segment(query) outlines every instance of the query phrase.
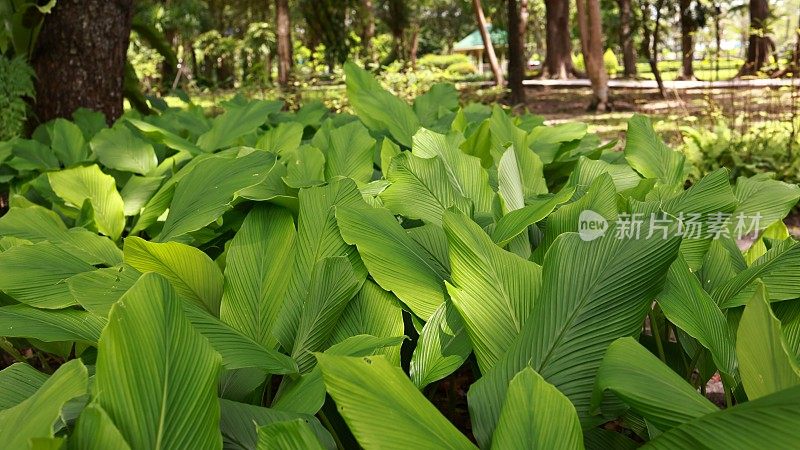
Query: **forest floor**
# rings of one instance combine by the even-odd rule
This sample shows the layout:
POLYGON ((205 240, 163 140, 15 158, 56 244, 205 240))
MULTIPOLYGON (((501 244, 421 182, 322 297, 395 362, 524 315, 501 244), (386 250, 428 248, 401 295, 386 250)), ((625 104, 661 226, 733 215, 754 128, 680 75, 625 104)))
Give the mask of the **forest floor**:
POLYGON ((586 111, 591 98, 591 89, 584 86, 529 86, 527 90, 527 108, 532 113, 542 115, 552 124, 570 121, 582 121, 589 125, 590 131, 598 133, 604 139, 623 139, 627 121, 634 113, 645 114, 652 118, 657 132, 673 147, 681 142, 680 128, 684 126, 712 127, 718 119, 725 118, 733 126, 747 128, 753 123, 768 120, 785 120, 800 117, 800 92, 788 86, 749 87, 745 86, 731 87, 706 87, 686 89, 666 89, 666 98, 661 97, 657 88, 619 88, 611 90, 612 110, 603 114, 586 111))

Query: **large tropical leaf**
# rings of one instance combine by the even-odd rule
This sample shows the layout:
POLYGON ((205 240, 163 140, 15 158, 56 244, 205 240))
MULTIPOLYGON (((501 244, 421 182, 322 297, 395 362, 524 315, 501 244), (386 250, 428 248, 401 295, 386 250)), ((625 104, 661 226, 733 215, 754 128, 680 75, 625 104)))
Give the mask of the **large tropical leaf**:
POLYGON ((625 150, 624 148, 625 157, 630 166, 646 178, 658 179, 660 183, 670 190, 678 190, 686 179, 685 158, 681 153, 669 149, 655 132, 649 118, 641 115, 635 115, 628 120, 625 150))
POLYGON ((595 408, 599 405, 604 391, 612 392, 635 412, 663 431, 718 410, 711 402, 701 395, 688 383, 633 339, 629 337, 619 339, 610 345, 597 372, 596 385, 592 403, 595 408))
POLYGON ((470 202, 454 188, 452 184, 444 177, 445 167, 440 158, 420 158, 408 152, 403 152, 392 159, 388 169, 385 173, 386 178, 391 182, 390 186, 380 194, 380 198, 388 209, 395 213, 411 219, 419 219, 431 224, 441 226, 443 212, 451 208, 455 208, 463 212, 471 212, 470 202))
POLYGON ((51 146, 54 153, 67 167, 75 165, 86 160, 88 156, 85 140, 81 129, 75 124, 63 118, 58 118, 53 123, 50 131, 51 137, 51 146))
POLYGON ((423 320, 427 320, 444 299, 444 280, 448 278, 447 270, 407 233, 388 210, 380 208, 340 208, 335 213, 343 239, 348 243, 356 246, 363 261, 372 277, 381 287, 392 292, 423 320))
POLYGON ((197 145, 204 151, 209 152, 232 145, 244 135, 254 131, 268 120, 268 115, 280 111, 283 102, 275 101, 252 100, 241 104, 228 103, 226 112, 212 120, 212 128, 198 138, 197 145))
POLYGON ((301 372, 306 372, 312 368, 315 362, 313 352, 325 349, 342 314, 347 305, 363 283, 363 279, 357 279, 353 272, 349 261, 343 257, 331 257, 322 260, 316 264, 309 283, 308 296, 303 307, 298 325, 295 341, 291 349, 291 355, 297 362, 301 372))
POLYGON ((544 219, 555 210, 556 207, 570 200, 575 191, 574 188, 566 187, 556 194, 549 196, 536 197, 528 201, 527 205, 509 212, 499 220, 491 234, 492 238, 497 245, 504 246, 530 226, 544 219))
POLYGON ((133 449, 221 448, 222 442, 219 430, 219 407, 216 396, 217 381, 220 365, 220 357, 192 326, 186 318, 176 293, 165 278, 156 274, 145 274, 120 300, 111 310, 109 322, 99 342, 95 386, 97 400, 133 449))
POLYGON ((161 243, 149 242, 137 237, 129 237, 125 239, 124 254, 125 263, 142 273, 153 272, 158 273, 167 278, 181 297, 191 300, 201 306, 214 315, 218 315, 220 301, 223 291, 223 276, 218 267, 208 256, 198 249, 187 245, 173 242, 161 243))
POLYGON ((117 190, 114 178, 103 173, 97 165, 84 166, 49 173, 48 178, 51 186, 56 195, 75 208, 81 209, 86 201, 90 202, 94 212, 94 219, 99 231, 115 240, 119 238, 125 225, 123 200, 117 190))
POLYGON ((365 357, 344 357, 316 353, 328 392, 336 402, 338 409, 361 446, 366 449, 391 448, 462 449, 474 447, 417 389, 399 368, 392 366, 383 356, 365 357))
MULTIPOLYGON (((370 135, 368 131, 361 122, 354 121, 337 128, 323 126, 317 133, 311 142, 325 154, 325 166, 324 171, 326 179, 331 179, 338 176, 351 178, 359 183, 367 183, 372 179, 373 169, 373 151, 376 141, 370 135)), ((326 124, 333 124, 327 120, 326 124)))
POLYGON ((88 394, 88 374, 87 369, 80 360, 74 360, 64 364, 49 378, 41 386, 33 395, 16 405, 0 412, 0 433, 3 437, 3 447, 10 449, 23 449, 28 448, 28 441, 33 438, 46 438, 54 436, 54 425, 60 416, 66 403, 74 399, 88 394))
POLYGON ((664 314, 668 319, 710 351, 716 365, 723 372, 729 375, 733 375, 737 367, 733 335, 727 320, 722 311, 708 294, 703 289, 698 278, 691 272, 683 257, 679 256, 670 268, 663 291, 657 297, 658 302, 664 314))
POLYGON ((82 412, 75 425, 75 429, 70 438, 70 449, 74 448, 77 450, 91 450, 99 448, 121 450, 131 449, 127 442, 108 415, 99 404, 94 403, 87 406, 82 412))
POLYGON ((420 389, 451 374, 461 366, 473 350, 461 317, 451 302, 447 301, 441 304, 425 324, 421 332, 417 345, 414 350, 410 364, 409 373, 412 382, 420 389))
POLYGON ((130 288, 141 275, 140 272, 128 265, 106 268, 83 273, 70 277, 67 281, 70 292, 81 306, 88 311, 98 316, 107 317, 113 304, 130 288))
POLYGON ((136 173, 146 175, 156 168, 158 161, 153 146, 149 143, 137 137, 125 126, 118 126, 113 128, 101 130, 92 140, 90 144, 93 152, 97 155, 98 160, 106 167, 117 170, 136 173))
POLYGON ((579 420, 574 407, 566 397, 531 368, 527 366, 511 380, 492 443, 492 449, 583 449, 583 437, 579 420))
POLYGON ((304 189, 299 192, 300 209, 294 261, 289 278, 289 286, 282 311, 276 324, 275 335, 282 346, 287 350, 293 347, 304 302, 308 296, 310 283, 315 265, 326 257, 344 256, 349 260, 359 278, 365 276, 366 271, 355 247, 349 245, 342 239, 337 224, 335 214, 336 208, 364 205, 363 200, 354 182, 348 179, 335 180, 326 186, 304 189))
POLYGON ((505 397, 508 382, 522 368, 529 365, 569 398, 575 406, 582 421, 587 421, 595 373, 608 346, 617 338, 639 334, 645 316, 653 299, 663 285, 668 268, 677 255, 679 238, 663 239, 657 235, 647 239, 617 239, 613 226, 604 237, 588 242, 582 240, 578 234, 568 233, 559 237, 547 253, 542 268, 542 289, 520 334, 503 358, 470 389, 469 400, 475 434, 481 444, 488 444, 499 414, 501 399, 505 397))
POLYGON ((775 222, 783 219, 797 203, 800 198, 800 188, 796 185, 773 180, 766 175, 758 175, 750 178, 742 177, 737 178, 735 193, 738 203, 734 212, 732 227, 735 231, 739 216, 742 215, 746 220, 747 229, 741 231, 754 232, 767 227, 775 222), (758 225, 755 224, 756 214, 758 218, 758 225))
POLYGON ((15 363, 0 371, 0 385, 4 386, 0 394, 0 411, 8 409, 22 402, 36 393, 36 391, 47 381, 48 376, 25 363, 15 363))
POLYGON ((381 87, 379 82, 370 74, 353 63, 348 62, 344 66, 345 79, 347 87, 347 96, 353 108, 363 123, 372 130, 388 132, 397 142, 409 149, 412 145, 412 137, 420 127, 420 122, 410 106, 381 87))
POLYGON ((769 298, 763 283, 757 280, 755 293, 744 309, 737 332, 736 351, 739 359, 742 382, 749 399, 753 400, 800 384, 800 371, 794 351, 789 349, 781 329, 781 323, 774 315, 769 305, 769 298))
POLYGON ((163 241, 168 241, 182 235, 202 228, 215 220, 232 207, 231 203, 237 196, 239 192, 264 180, 275 162, 275 157, 267 152, 255 151, 248 155, 237 158, 215 157, 204 160, 178 182, 163 229, 156 239, 163 241))
POLYGON ((223 293, 220 309, 220 319, 265 347, 274 348, 277 342, 272 332, 283 302, 289 279, 285 271, 292 261, 296 234, 292 215, 282 207, 264 206, 253 209, 248 215, 237 234, 230 242, 227 253, 223 293))
POLYGON ((518 336, 530 314, 542 283, 542 270, 540 266, 499 248, 479 226, 463 215, 447 212, 444 217, 444 228, 448 237, 453 286, 447 287, 453 302, 463 319, 481 370, 485 372, 492 368, 518 336))
POLYGON ((100 336, 101 331, 106 324, 106 320, 88 312, 75 309, 53 310, 43 310, 20 304, 0 307, 0 336, 31 338, 46 342, 71 341, 80 341, 92 344, 96 343, 100 336))
POLYGON ((707 414, 666 432, 646 444, 643 449, 707 448, 793 448, 796 444, 796 427, 800 417, 800 410, 796 407, 800 400, 800 385, 711 414, 707 414))
POLYGON ((324 449, 308 423, 302 419, 295 419, 288 421, 277 422, 263 426, 258 429, 258 450, 299 450, 303 449, 312 450, 319 450, 324 449))
POLYGON ((75 305, 76 301, 70 292, 66 280, 72 276, 94 270, 94 267, 58 245, 47 242, 42 242, 32 245, 19 245, 0 253, 0 290, 22 303, 41 308, 57 309, 75 305))

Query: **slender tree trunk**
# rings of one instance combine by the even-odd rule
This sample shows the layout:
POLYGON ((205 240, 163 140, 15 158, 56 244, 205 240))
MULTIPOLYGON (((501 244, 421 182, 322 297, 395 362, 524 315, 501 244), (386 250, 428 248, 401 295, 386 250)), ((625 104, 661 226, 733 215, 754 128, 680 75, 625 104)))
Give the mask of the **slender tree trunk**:
POLYGON ((682 64, 681 72, 678 78, 684 80, 690 80, 695 79, 693 67, 694 51, 694 34, 696 30, 696 22, 692 15, 691 8, 692 0, 680 0, 679 3, 681 34, 682 64))
POLYGON ((576 0, 578 22, 582 52, 586 67, 587 74, 590 79, 593 93, 593 98, 588 109, 600 112, 606 111, 610 108, 608 88, 608 78, 603 59, 603 48, 601 14, 598 0, 576 0))
POLYGON ((508 54, 509 58, 508 65, 508 80, 511 93, 511 103, 514 105, 521 104, 525 104, 526 99, 523 83, 525 72, 525 57, 524 46, 525 42, 524 35, 521 28, 520 11, 517 5, 517 0, 507 0, 508 28, 508 54))
POLYGON ((415 24, 412 28, 412 32, 409 51, 408 60, 412 69, 416 69, 417 56, 419 47, 419 42, 420 28, 419 24, 415 24))
POLYGON ((617 0, 620 17, 619 39, 623 55, 623 76, 626 78, 633 78, 637 76, 636 54, 632 32, 632 17, 631 0, 617 0))
POLYGON ((34 115, 31 125, 48 121, 59 117, 69 117, 76 109, 83 107, 99 111, 105 114, 108 124, 114 121, 123 113, 123 85, 126 57, 131 25, 133 0, 60 0, 51 13, 45 19, 32 59, 32 65, 36 73, 36 100, 33 106, 34 115))
POLYGON ((650 16, 650 2, 646 0, 641 1, 642 18, 642 30, 643 34, 642 49, 648 61, 651 71, 653 74, 661 96, 666 99, 666 93, 660 71, 658 67, 658 46, 660 38, 660 26, 661 14, 663 6, 663 0, 656 0, 656 10, 655 25, 653 30, 650 29, 649 20, 645 19, 650 16))
MULTIPOLYGON (((494 75, 495 81, 498 86, 504 86, 504 81, 503 74, 497 59, 489 33, 487 29, 487 23, 483 11, 480 0, 473 0, 473 5, 479 30, 483 41, 484 48, 490 63, 491 69, 494 75)), ((483 63, 480 60, 479 63, 483 63)))
POLYGON ((291 29, 288 0, 276 0, 277 55, 278 57, 278 82, 283 88, 289 84, 290 73, 292 69, 292 52, 291 29))
POLYGON ((745 64, 741 68, 737 76, 752 75, 756 74, 765 66, 775 49, 774 43, 770 37, 766 35, 767 31, 766 22, 769 16, 769 5, 767 0, 749 0, 750 31, 745 64))
POLYGON ((361 35, 364 58, 369 63, 373 63, 375 59, 375 55, 373 49, 372 41, 374 37, 376 27, 375 23, 374 6, 372 0, 362 0, 362 16, 364 22, 362 36, 361 35))
POLYGON ((544 64, 543 76, 556 79, 566 79, 575 73, 572 62, 572 46, 570 34, 570 27, 569 0, 545 0, 546 18, 546 52, 544 64))
POLYGON ((519 28, 521 37, 523 44, 523 51, 526 57, 526 62, 528 54, 526 46, 528 41, 528 24, 530 15, 529 12, 529 0, 519 0, 519 15, 520 23, 519 28))

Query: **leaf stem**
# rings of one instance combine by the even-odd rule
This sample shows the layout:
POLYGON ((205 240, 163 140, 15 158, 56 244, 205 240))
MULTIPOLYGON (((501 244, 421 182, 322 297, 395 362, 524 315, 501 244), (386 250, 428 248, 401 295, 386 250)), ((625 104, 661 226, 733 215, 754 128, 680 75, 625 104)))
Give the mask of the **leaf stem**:
POLYGON ((657 350, 660 358, 665 364, 667 363, 664 349, 657 323, 654 318, 653 310, 651 309, 648 314, 650 321, 650 326, 651 332, 656 342, 657 350))
POLYGON ((16 361, 21 362, 28 362, 23 355, 15 348, 13 346, 6 338, 0 338, 0 349, 11 355, 16 361))
POLYGON ((338 449, 343 449, 345 448, 333 426, 324 413, 321 409, 318 414, 320 420, 325 427, 331 434, 336 444, 338 449))

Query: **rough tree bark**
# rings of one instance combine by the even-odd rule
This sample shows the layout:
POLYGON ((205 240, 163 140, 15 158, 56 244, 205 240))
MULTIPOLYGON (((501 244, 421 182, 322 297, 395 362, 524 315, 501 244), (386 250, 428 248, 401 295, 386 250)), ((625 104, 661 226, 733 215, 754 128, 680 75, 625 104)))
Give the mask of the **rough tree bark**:
POLYGON ((508 28, 507 32, 508 38, 508 53, 509 57, 508 68, 508 80, 511 93, 511 100, 512 105, 525 104, 526 98, 523 83, 525 72, 525 53, 524 48, 525 42, 525 38, 520 25, 520 11, 517 5, 517 0, 507 0, 508 28))
POLYGON ((288 85, 292 66, 292 54, 291 29, 288 0, 276 0, 277 55, 278 59, 278 83, 284 87, 288 85))
POLYGON ((33 106, 34 117, 30 120, 32 126, 55 118, 68 117, 78 108, 83 107, 103 112, 110 124, 123 113, 123 83, 132 16, 133 0, 60 0, 44 22, 31 62, 36 74, 36 101, 33 106))
POLYGON ((631 6, 631 0, 617 0, 620 17, 619 39, 623 55, 623 76, 626 78, 633 78, 637 76, 636 54, 632 31, 632 22, 633 18, 631 6))
POLYGON ((576 0, 577 14, 582 52, 584 58, 587 74, 590 79, 593 93, 593 97, 588 109, 603 112, 610 109, 608 86, 608 76, 603 59, 603 45, 601 16, 599 0, 576 0))
POLYGON ((545 0, 546 16, 546 51, 543 74, 544 77, 558 79, 566 79, 575 73, 572 62, 572 50, 570 30, 569 0, 545 0))
POLYGON ((769 5, 767 0, 749 0, 750 31, 746 59, 737 76, 754 75, 764 67, 768 61, 770 55, 775 51, 775 45, 771 38, 767 35, 767 29, 766 25, 769 15, 769 5))
MULTIPOLYGON (((478 26, 486 53, 495 79, 496 85, 500 86, 504 86, 504 77, 495 53, 487 27, 487 22, 483 12, 480 0, 472 0, 478 26)), ((478 64, 482 64, 481 60, 478 64)))
POLYGON ((681 39, 682 60, 681 71, 677 79, 686 80, 696 79, 693 68, 694 50, 694 34, 696 30, 696 22, 692 14, 691 9, 692 0, 680 0, 679 4, 681 39))

